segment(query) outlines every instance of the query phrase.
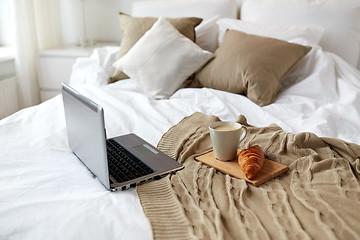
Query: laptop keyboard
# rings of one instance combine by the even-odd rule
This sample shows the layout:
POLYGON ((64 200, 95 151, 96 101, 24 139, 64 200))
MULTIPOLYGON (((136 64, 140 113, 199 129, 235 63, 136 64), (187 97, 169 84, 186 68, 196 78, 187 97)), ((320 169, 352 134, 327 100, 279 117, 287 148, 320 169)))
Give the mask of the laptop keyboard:
POLYGON ((144 163, 133 156, 119 144, 113 139, 110 139, 106 141, 107 143, 107 152, 109 168, 110 175, 119 183, 124 182, 146 175, 153 173, 154 171, 144 163))

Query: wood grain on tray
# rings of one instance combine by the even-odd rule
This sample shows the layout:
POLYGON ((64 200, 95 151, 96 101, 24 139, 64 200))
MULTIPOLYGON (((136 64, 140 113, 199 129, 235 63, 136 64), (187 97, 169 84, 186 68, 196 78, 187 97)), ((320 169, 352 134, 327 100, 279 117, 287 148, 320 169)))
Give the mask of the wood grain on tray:
POLYGON ((260 172, 257 174, 255 178, 251 180, 247 179, 241 167, 238 163, 237 159, 230 161, 221 161, 216 159, 214 155, 213 151, 205 154, 197 157, 195 159, 204 163, 224 173, 229 175, 240 179, 244 179, 249 182, 255 186, 258 186, 263 183, 274 178, 287 171, 288 167, 282 164, 266 159, 262 167, 260 172))

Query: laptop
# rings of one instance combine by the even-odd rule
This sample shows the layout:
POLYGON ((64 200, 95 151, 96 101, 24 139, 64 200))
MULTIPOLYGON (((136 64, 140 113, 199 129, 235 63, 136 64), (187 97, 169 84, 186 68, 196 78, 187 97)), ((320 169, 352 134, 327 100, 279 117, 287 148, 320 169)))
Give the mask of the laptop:
POLYGON ((104 121, 104 115, 102 107, 84 96, 63 82, 62 87, 62 94, 65 113, 66 125, 69 145, 72 151, 101 182, 106 188, 112 191, 127 189, 154 179, 159 179, 165 175, 182 169, 183 165, 171 158, 161 151, 133 133, 116 137, 107 140, 104 121))

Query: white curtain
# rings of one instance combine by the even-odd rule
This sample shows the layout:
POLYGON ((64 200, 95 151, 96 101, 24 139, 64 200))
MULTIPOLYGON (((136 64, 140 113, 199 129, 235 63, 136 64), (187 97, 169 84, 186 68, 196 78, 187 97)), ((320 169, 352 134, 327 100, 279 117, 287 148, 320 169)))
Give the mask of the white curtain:
POLYGON ((39 103, 40 101, 37 66, 38 56, 38 50, 48 48, 60 46, 62 44, 60 11, 59 0, 9 0, 10 11, 14 26, 14 38, 15 60, 17 76, 17 83, 19 91, 19 99, 21 107, 28 107, 39 103))

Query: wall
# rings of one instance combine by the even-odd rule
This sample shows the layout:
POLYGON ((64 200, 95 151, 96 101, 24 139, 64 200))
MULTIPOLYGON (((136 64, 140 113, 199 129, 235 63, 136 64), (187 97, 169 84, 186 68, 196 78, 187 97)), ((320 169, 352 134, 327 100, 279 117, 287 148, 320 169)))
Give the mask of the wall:
POLYGON ((63 42, 66 44, 79 43, 81 38, 86 35, 93 40, 104 42, 120 42, 121 38, 121 34, 117 18, 118 12, 131 13, 131 3, 137 0, 61 0, 60 5, 62 22, 63 42), (85 15, 82 14, 82 5, 84 10, 85 15))

